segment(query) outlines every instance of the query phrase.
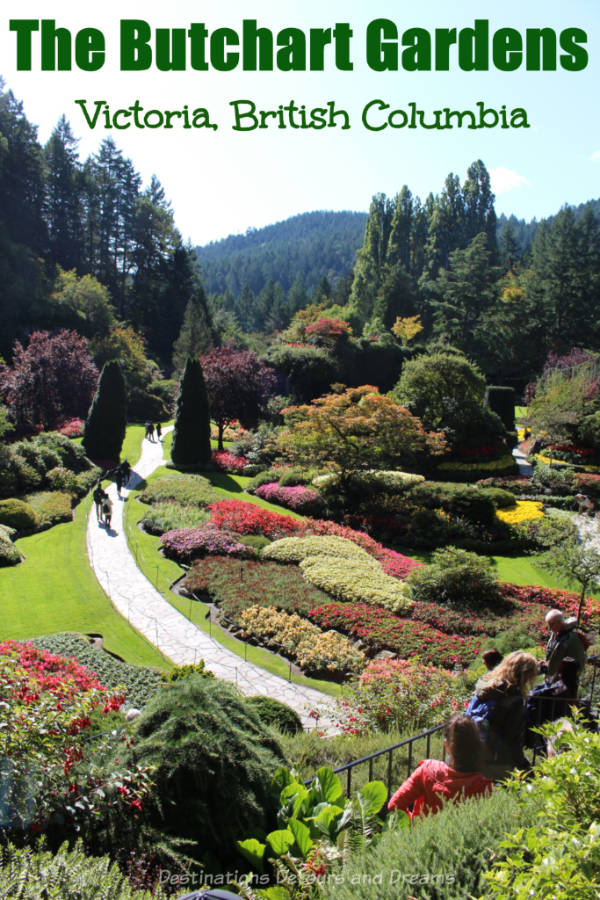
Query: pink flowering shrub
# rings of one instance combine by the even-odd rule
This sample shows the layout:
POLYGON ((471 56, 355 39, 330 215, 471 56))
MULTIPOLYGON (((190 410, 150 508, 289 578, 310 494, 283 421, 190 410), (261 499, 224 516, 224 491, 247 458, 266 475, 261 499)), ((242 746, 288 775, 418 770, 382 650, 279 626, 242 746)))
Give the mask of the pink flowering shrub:
POLYGON ((215 526, 211 521, 197 528, 185 529, 176 529, 168 531, 161 536, 160 543, 166 556, 179 562, 187 562, 206 555, 243 556, 248 554, 247 548, 233 535, 227 531, 215 526))
POLYGON ((219 470, 229 473, 241 473, 249 461, 243 456, 238 457, 226 451, 218 451, 214 450, 211 456, 212 462, 216 465, 219 470))
POLYGON ((260 486, 255 490, 255 494, 265 500, 291 509, 301 514, 314 515, 323 511, 324 502, 318 490, 308 488, 300 484, 293 486, 280 486, 278 482, 272 482, 260 486))
POLYGON ((417 732, 440 723, 463 708, 463 699, 458 678, 452 674, 414 660, 375 660, 369 664, 360 677, 351 687, 351 692, 340 704, 340 725, 346 733, 362 734, 374 730, 388 731, 392 730, 417 732))
POLYGON ((74 438, 83 436, 84 428, 85 423, 83 419, 78 418, 74 418, 64 422, 58 426, 57 431, 70 438, 74 438))

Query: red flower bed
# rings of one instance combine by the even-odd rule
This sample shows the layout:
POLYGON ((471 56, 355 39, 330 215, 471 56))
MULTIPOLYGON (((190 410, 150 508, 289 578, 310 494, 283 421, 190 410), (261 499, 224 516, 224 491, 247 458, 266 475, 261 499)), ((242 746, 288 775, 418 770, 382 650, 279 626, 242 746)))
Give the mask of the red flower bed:
POLYGON ((212 462, 216 465, 219 470, 226 472, 239 473, 243 471, 244 467, 248 464, 248 460, 244 457, 237 457, 227 451, 213 451, 211 455, 212 462))
POLYGON ((67 658, 57 656, 44 649, 35 647, 31 644, 6 641, 0 644, 0 656, 12 658, 19 666, 26 670, 31 679, 36 685, 35 696, 29 696, 29 688, 22 687, 28 694, 20 698, 28 702, 39 699, 41 692, 46 692, 63 700, 70 699, 94 689, 105 690, 104 686, 100 683, 96 674, 78 663, 73 657, 67 658))
POLYGON ((448 635, 426 624, 399 618, 382 609, 364 604, 351 604, 329 603, 311 609, 308 614, 310 619, 324 629, 333 628, 360 639, 374 652, 386 649, 398 653, 403 659, 418 657, 422 662, 446 668, 470 665, 481 644, 481 639, 471 636, 448 635))
POLYGON ((83 419, 77 418, 73 418, 62 423, 57 429, 60 433, 70 438, 74 438, 82 436, 84 432, 84 427, 85 423, 83 419))
POLYGON ((211 520, 218 527, 241 535, 260 534, 274 540, 285 537, 289 537, 306 532, 306 522, 283 514, 274 513, 251 503, 234 500, 224 500, 208 505, 211 516, 211 520))
MULTIPOLYGON (((517 585, 509 583, 499 583, 502 596, 519 604, 537 604, 547 609, 554 608, 559 609, 568 616, 577 616, 579 601, 579 596, 571 592, 543 587, 535 585, 517 585)), ((582 611, 581 624, 585 627, 590 625, 592 616, 596 616, 600 611, 600 601, 587 597, 582 611)), ((542 618, 541 629, 544 629, 543 618, 544 612, 542 618)))

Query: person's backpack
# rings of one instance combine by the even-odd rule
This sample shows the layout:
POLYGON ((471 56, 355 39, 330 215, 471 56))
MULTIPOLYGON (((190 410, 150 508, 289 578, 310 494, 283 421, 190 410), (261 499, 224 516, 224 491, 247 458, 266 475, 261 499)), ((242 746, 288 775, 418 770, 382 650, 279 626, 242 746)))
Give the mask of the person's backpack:
POLYGON ((477 724, 482 740, 492 756, 496 754, 499 748, 497 736, 491 726, 497 709, 498 700, 493 698, 482 699, 475 692, 466 709, 466 714, 472 718, 477 724))

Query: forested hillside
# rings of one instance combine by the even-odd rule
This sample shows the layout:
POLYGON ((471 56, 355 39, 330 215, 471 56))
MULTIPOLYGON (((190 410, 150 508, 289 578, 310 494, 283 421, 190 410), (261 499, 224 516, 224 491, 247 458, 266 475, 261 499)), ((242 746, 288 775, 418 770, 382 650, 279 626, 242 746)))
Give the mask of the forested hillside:
POLYGON ((227 289, 237 296, 246 284, 257 295, 270 279, 280 284, 286 292, 298 278, 306 291, 312 292, 324 275, 333 283, 350 272, 363 239, 366 213, 321 211, 301 214, 264 228, 250 229, 243 235, 231 236, 197 249, 205 289, 209 292, 224 293, 227 289))

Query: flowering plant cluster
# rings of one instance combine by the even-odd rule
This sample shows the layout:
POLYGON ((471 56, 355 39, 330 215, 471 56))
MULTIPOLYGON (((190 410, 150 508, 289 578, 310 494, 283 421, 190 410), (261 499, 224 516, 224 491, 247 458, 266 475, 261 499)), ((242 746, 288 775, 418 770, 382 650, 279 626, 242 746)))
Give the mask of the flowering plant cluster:
POLYGON ((284 566, 274 562, 258 562, 254 560, 215 556, 202 559, 196 562, 186 576, 183 583, 185 589, 195 594, 206 593, 219 607, 228 620, 238 624, 241 611, 253 605, 264 605, 296 612, 305 616, 311 607, 328 601, 329 597, 306 581, 297 566, 284 566))
POLYGON ((388 731, 394 729, 402 731, 410 727, 413 732, 435 725, 462 709, 460 685, 456 676, 415 660, 375 660, 369 664, 360 677, 353 685, 351 695, 340 703, 340 724, 347 733, 357 734, 375 730, 388 731))
POLYGON ((310 535, 303 537, 294 537, 281 539, 270 544, 262 552, 263 558, 286 563, 299 563, 310 557, 332 557, 340 559, 361 559, 371 563, 373 558, 364 549, 347 539, 336 536, 314 535, 310 535))
POLYGON ((502 521, 510 525, 516 525, 522 522, 543 518, 544 515, 542 502, 535 501, 517 500, 514 507, 501 509, 496 510, 496 516, 502 521))
POLYGON ((301 514, 314 515, 324 511, 324 502, 319 492, 299 484, 294 486, 280 486, 278 482, 272 482, 260 486, 255 490, 255 494, 265 500, 291 509, 301 514))
POLYGON ((242 456, 235 456, 231 453, 227 451, 218 451, 214 450, 211 455, 211 459, 214 465, 220 470, 229 473, 241 473, 248 464, 248 460, 242 456))
POLYGON ((74 418, 64 422, 57 427, 57 431, 70 438, 75 438, 83 436, 84 428, 85 423, 83 419, 78 418, 74 418))
POLYGON ((4 642, 0 647, 0 756, 4 760, 0 773, 0 790, 3 800, 2 828, 7 831, 28 829, 33 834, 59 827, 61 835, 77 833, 85 839, 90 839, 104 819, 124 814, 131 819, 139 813, 151 787, 148 770, 135 768, 119 772, 106 773, 99 762, 107 751, 112 738, 110 734, 92 745, 87 739, 94 715, 111 713, 121 708, 123 697, 106 691, 93 673, 72 659, 64 659, 30 644, 4 642))
POLYGON ((199 527, 190 529, 177 529, 168 531, 161 536, 160 541, 163 551, 166 556, 179 562, 188 562, 204 555, 219 555, 242 556, 248 555, 248 549, 233 535, 227 531, 217 527, 212 522, 207 522, 199 527))
MULTIPOLYGON (((223 430, 223 440, 230 441, 238 441, 248 433, 239 422, 237 418, 226 424, 223 430)), ((211 438, 217 440, 219 436, 219 429, 217 425, 211 422, 211 438)))
POLYGON ((248 502, 233 500, 224 500, 213 503, 208 507, 211 514, 211 520, 215 526, 241 535, 260 534, 273 540, 305 531, 306 523, 301 520, 282 514, 275 513, 248 502))
POLYGON ((316 520, 310 523, 310 530, 316 534, 323 534, 334 535, 345 538, 364 548, 369 554, 379 561, 384 573, 397 578, 404 579, 410 570, 424 565, 419 562, 387 548, 364 532, 327 520, 316 520))
POLYGON ((489 459, 498 454, 497 446, 492 445, 483 445, 471 448, 462 448, 459 452, 459 456, 463 458, 484 459, 489 459))
POLYGON ((352 603, 366 603, 384 607, 395 612, 408 609, 411 604, 411 591, 408 585, 385 574, 377 561, 370 557, 358 558, 308 557, 299 564, 303 574, 313 584, 337 599, 352 603))
POLYGON ((347 337, 351 334, 351 330, 347 321, 338 318, 322 317, 305 327, 305 335, 309 340, 316 339, 326 340, 347 337))
MULTIPOLYGON (((518 585, 502 582, 498 585, 502 596, 519 604, 537 604, 546 609, 553 608, 559 609, 568 617, 576 616, 579 603, 579 596, 571 592, 534 585, 518 585)), ((581 623, 584 627, 590 626, 600 612, 600 601, 588 597, 582 610, 581 623)), ((539 627, 544 628, 542 620, 539 627)))
POLYGON ((345 604, 327 603, 309 610, 309 618, 323 628, 334 628, 361 640, 370 651, 390 650, 405 659, 417 658, 425 663, 448 669, 469 666, 481 645, 481 637, 449 635, 426 624, 408 619, 402 619, 382 609, 363 604, 345 604))
POLYGON ((347 638, 333 632, 324 634, 321 629, 295 614, 277 610, 272 607, 255 606, 243 611, 240 616, 242 628, 240 635, 245 638, 250 637, 257 638, 268 647, 281 650, 296 661, 305 672, 316 672, 327 671, 338 674, 362 671, 366 661, 363 652, 355 648, 347 638))

